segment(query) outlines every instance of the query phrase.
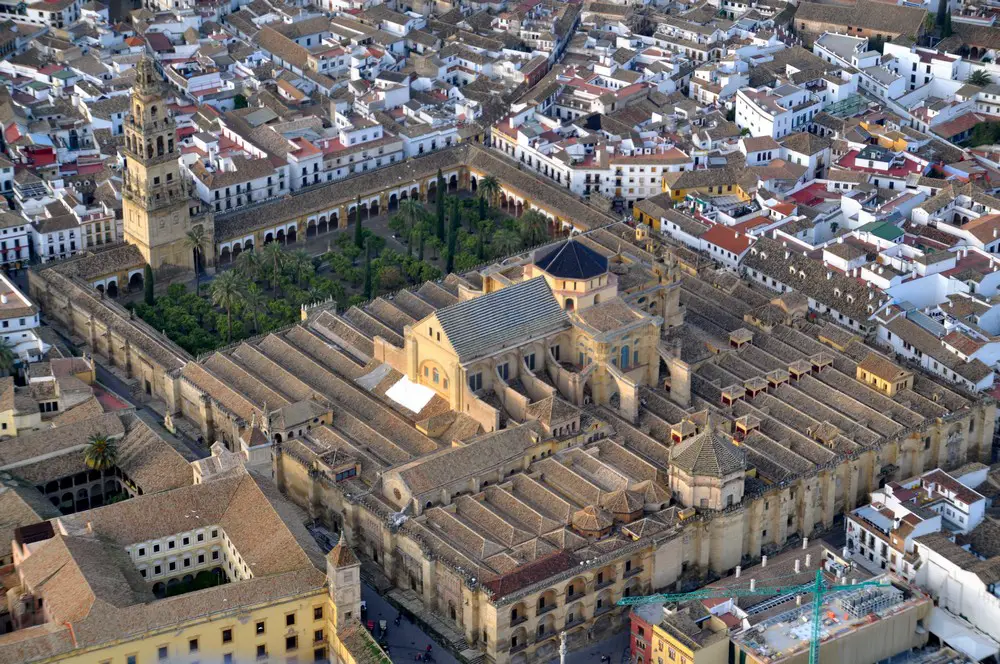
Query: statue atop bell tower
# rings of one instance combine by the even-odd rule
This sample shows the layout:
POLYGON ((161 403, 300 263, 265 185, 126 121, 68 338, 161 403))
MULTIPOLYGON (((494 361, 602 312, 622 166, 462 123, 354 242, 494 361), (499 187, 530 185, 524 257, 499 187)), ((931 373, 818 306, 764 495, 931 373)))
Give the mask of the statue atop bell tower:
POLYGON ((194 271, 196 258, 200 256, 203 267, 210 266, 214 255, 214 221, 211 211, 192 195, 193 187, 180 169, 175 122, 166 102, 170 92, 162 75, 152 59, 144 54, 136 66, 136 77, 131 94, 129 115, 124 125, 125 138, 124 153, 126 165, 123 175, 123 220, 125 241, 138 247, 154 271, 169 265, 194 271), (204 242, 197 252, 189 237, 204 237, 204 242))

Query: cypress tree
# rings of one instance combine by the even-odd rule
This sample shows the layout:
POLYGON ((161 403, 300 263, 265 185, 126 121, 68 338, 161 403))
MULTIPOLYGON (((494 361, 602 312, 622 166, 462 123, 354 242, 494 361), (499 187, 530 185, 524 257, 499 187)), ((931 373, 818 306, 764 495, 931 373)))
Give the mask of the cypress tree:
POLYGON ((147 305, 151 307, 155 305, 154 286, 154 276, 150 265, 146 263, 143 270, 144 290, 144 300, 147 305))
POLYGON ((355 245, 360 249, 364 245, 363 238, 360 202, 360 197, 358 195, 356 205, 354 238, 355 245))
POLYGON ((370 238, 365 241, 365 244, 364 283, 363 288, 365 299, 370 300, 373 296, 373 289, 371 263, 371 243, 370 238))
MULTIPOLYGON (((478 211, 480 220, 486 219, 486 204, 485 197, 479 196, 478 211)), ((472 223, 470 219, 470 233, 471 231, 471 225, 472 223)))
POLYGON ((423 231, 418 231, 418 259, 423 262, 425 255, 425 236, 423 231))
POLYGON ((441 169, 438 172, 436 190, 436 209, 437 217, 436 234, 439 240, 444 242, 446 238, 445 233, 445 202, 444 198, 445 182, 441 169))
POLYGON ((457 243, 457 238, 460 226, 459 202, 456 196, 452 201, 451 217, 446 252, 446 273, 452 272, 454 265, 454 259, 457 243))

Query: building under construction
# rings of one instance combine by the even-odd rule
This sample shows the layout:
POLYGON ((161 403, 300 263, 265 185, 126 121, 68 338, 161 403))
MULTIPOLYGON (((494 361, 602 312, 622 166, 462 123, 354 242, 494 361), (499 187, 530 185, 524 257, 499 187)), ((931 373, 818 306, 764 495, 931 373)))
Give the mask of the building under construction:
MULTIPOLYGON (((897 578, 886 575, 878 578, 888 585, 866 587, 835 592, 824 597, 819 637, 821 641, 820 664, 834 664, 848 662, 855 664, 870 664, 926 644, 928 636, 924 624, 933 606, 931 599, 917 588, 905 584, 897 578)), ((740 653, 737 661, 764 664, 804 664, 808 663, 813 609, 812 603, 803 601, 793 609, 769 617, 732 636, 733 647, 740 653)))

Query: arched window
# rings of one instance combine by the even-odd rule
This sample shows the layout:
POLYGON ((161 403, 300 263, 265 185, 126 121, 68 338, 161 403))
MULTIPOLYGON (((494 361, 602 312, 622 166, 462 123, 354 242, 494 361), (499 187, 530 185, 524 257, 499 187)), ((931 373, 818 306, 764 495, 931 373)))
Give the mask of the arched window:
POLYGON ((630 350, 628 345, 626 345, 621 348, 621 356, 620 365, 622 369, 626 369, 629 365, 630 361, 630 350))
POLYGON ((439 373, 436 367, 432 371, 432 379, 435 384, 439 384, 439 373))

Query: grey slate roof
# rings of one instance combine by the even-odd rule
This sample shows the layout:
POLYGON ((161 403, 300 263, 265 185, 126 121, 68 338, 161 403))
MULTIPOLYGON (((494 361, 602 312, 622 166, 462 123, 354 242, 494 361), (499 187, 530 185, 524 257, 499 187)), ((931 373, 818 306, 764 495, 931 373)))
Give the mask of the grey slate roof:
POLYGON ((437 318, 461 361, 468 361, 500 347, 522 341, 539 333, 568 326, 569 319, 553 295, 545 279, 538 277, 476 298, 445 307, 437 311, 437 318))
POLYGON ((723 434, 714 430, 709 430, 698 435, 685 445, 686 446, 671 459, 671 464, 691 475, 705 475, 715 477, 721 477, 744 470, 747 466, 744 452, 736 446, 723 434))
POLYGON ((577 280, 590 279, 605 273, 608 269, 608 263, 607 258, 579 242, 572 240, 567 241, 551 249, 542 256, 535 259, 535 265, 554 277, 577 280))

